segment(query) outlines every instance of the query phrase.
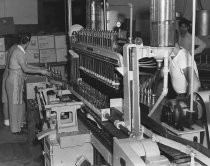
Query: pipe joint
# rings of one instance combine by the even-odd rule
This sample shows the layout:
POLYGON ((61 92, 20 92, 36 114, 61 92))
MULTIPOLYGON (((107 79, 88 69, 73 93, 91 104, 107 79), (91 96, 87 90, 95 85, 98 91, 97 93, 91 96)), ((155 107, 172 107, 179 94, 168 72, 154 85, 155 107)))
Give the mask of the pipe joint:
POLYGON ((166 96, 168 92, 168 88, 164 88, 162 92, 162 95, 165 96, 166 96))
POLYGON ((128 3, 128 6, 131 8, 133 8, 133 4, 132 3, 128 3))

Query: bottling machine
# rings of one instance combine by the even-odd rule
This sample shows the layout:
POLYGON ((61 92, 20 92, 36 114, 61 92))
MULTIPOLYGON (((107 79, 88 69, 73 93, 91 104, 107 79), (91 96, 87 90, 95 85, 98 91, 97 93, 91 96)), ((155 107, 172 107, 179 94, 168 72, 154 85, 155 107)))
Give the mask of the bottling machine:
MULTIPOLYGON (((113 31, 106 30, 106 21, 103 23, 104 29, 96 29, 95 22, 100 21, 95 19, 93 28, 88 21, 88 29, 76 26, 69 26, 70 32, 70 52, 72 65, 74 69, 71 73, 71 80, 68 91, 72 95, 79 101, 72 101, 65 103, 60 100, 57 101, 55 96, 59 96, 61 89, 42 89, 39 94, 46 113, 48 112, 48 119, 51 123, 48 129, 37 135, 39 139, 44 138, 45 152, 45 165, 81 165, 88 164, 122 166, 146 166, 153 165, 157 166, 176 165, 208 165, 210 162, 208 123, 208 113, 209 99, 204 100, 204 96, 209 96, 208 92, 199 92, 194 95, 194 98, 185 98, 179 102, 179 108, 172 99, 166 102, 162 102, 167 94, 168 90, 168 59, 173 49, 174 45, 175 9, 175 0, 151 0, 151 46, 144 46, 138 43, 134 43, 132 36, 132 12, 133 8, 132 4, 128 4, 130 11, 130 30, 128 42, 122 46, 119 42, 120 33, 113 31), (156 92, 159 71, 162 67, 164 75, 162 92, 159 97, 156 92), (158 112, 161 116, 160 122, 152 117, 158 112), (193 108, 188 102, 193 99, 193 108), (79 127, 79 124, 84 127, 79 127)), ((102 12, 106 13, 106 5, 103 5, 102 12)), ((102 6, 95 4, 101 1, 94 1, 93 5, 102 6)), ((69 9, 71 9, 71 0, 69 0, 69 9)))

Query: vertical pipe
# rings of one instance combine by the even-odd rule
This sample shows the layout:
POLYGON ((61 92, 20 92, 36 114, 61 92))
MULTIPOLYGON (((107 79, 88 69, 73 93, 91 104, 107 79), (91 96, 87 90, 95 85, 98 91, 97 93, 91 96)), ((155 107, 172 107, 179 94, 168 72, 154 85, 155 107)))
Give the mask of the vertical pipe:
POLYGON ((132 37, 133 23, 133 5, 130 3, 128 3, 128 5, 130 8, 130 30, 129 39, 129 43, 132 43, 132 37))
POLYGON ((70 31, 71 33, 72 21, 72 1, 70 0, 68 0, 68 32, 69 38, 71 36, 70 31))
POLYGON ((104 22, 104 29, 106 32, 107 28, 107 10, 106 6, 107 8, 106 4, 106 0, 103 0, 103 14, 104 18, 103 16, 104 22))
POLYGON ((193 12, 192 15, 193 16, 192 19, 192 51, 191 49, 192 54, 191 65, 192 66, 191 71, 191 82, 190 97, 190 111, 193 111, 193 99, 194 81, 193 82, 194 78, 193 76, 194 72, 194 53, 195 47, 194 49, 195 39, 195 24, 196 18, 195 20, 196 14, 196 0, 193 0, 192 11, 193 12))

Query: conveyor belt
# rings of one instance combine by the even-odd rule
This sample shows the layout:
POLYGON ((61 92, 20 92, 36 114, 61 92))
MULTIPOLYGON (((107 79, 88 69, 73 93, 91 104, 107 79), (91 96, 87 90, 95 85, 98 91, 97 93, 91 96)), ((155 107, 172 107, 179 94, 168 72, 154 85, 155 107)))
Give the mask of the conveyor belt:
POLYGON ((112 153, 113 149, 113 137, 119 138, 127 138, 128 136, 123 132, 117 129, 112 123, 108 121, 104 122, 101 122, 101 121, 95 113, 91 111, 88 107, 84 106, 82 107, 82 111, 80 110, 76 113, 78 113, 78 117, 87 127, 100 142, 112 153), (97 123, 97 124, 91 120, 86 117, 86 114, 89 113, 93 116, 97 123), (100 128, 96 125, 98 124, 100 127, 100 128))
POLYGON ((188 155, 177 150, 164 145, 159 143, 158 145, 163 155, 167 157, 170 161, 172 161, 177 164, 180 164, 190 162, 190 155, 188 155))
POLYGON ((98 140, 111 152, 113 151, 112 148, 112 138, 108 136, 107 135, 104 131, 103 133, 103 130, 99 128, 98 127, 95 123, 94 125, 94 122, 87 118, 85 114, 80 111, 82 110, 79 110, 77 111, 78 117, 85 125, 98 140))

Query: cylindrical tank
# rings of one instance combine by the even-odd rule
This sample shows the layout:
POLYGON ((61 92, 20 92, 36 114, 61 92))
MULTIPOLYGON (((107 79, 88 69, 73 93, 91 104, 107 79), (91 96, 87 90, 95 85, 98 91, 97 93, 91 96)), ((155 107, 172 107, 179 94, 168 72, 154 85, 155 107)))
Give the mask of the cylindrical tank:
POLYGON ((175 0, 151 0, 150 17, 150 42, 151 46, 156 47, 169 47, 174 46, 174 42, 175 22, 175 0))
POLYGON ((86 28, 89 29, 101 29, 101 15, 102 11, 101 0, 87 0, 86 3, 86 28))
POLYGON ((196 35, 201 36, 205 36, 210 35, 210 11, 208 10, 197 10, 196 13, 196 35))
POLYGON ((118 11, 110 10, 108 10, 107 13, 107 30, 112 30, 116 27, 119 15, 118 11))

